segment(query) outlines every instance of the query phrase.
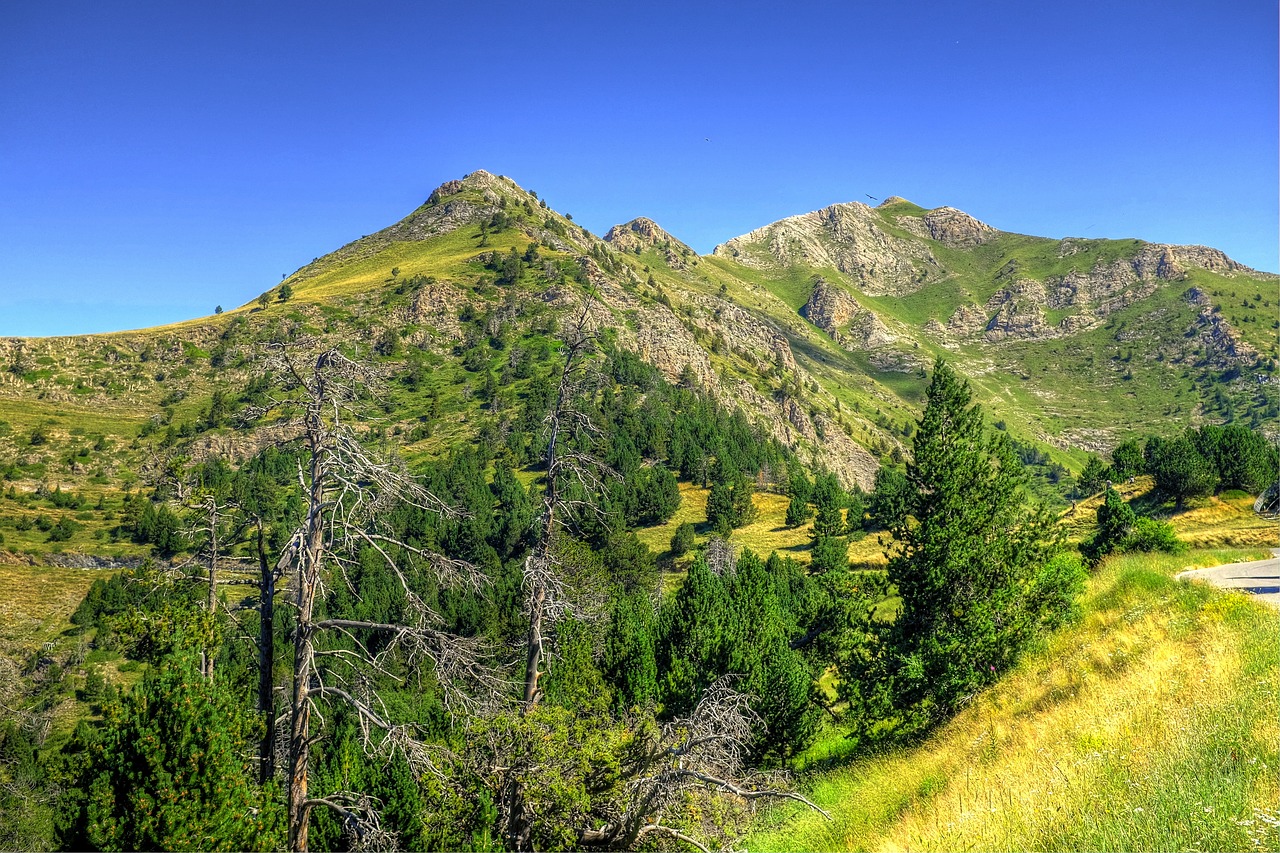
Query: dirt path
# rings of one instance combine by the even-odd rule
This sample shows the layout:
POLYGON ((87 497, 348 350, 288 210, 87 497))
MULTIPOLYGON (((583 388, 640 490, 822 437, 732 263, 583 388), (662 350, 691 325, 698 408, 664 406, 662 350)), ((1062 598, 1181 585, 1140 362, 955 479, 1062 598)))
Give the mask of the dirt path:
POLYGON ((1249 592, 1273 607, 1280 608, 1280 549, 1272 549, 1273 557, 1265 560, 1230 564, 1214 567, 1180 572, 1175 578, 1207 582, 1221 588, 1249 592))

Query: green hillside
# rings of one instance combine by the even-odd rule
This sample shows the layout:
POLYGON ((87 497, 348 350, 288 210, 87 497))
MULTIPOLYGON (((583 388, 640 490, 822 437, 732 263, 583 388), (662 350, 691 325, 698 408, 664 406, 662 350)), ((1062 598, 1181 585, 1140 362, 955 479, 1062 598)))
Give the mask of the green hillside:
POLYGON ((1276 545, 1274 521, 1253 512, 1253 498, 1275 475, 1277 281, 1211 249, 1120 240, 1047 239, 1000 231, 950 207, 841 204, 765 226, 702 255, 641 217, 597 237, 506 177, 477 172, 439 187, 408 217, 312 261, 239 308, 169 326, 106 335, 0 340, 0 705, 0 836, 10 847, 189 847, 214 836, 229 845, 315 847, 667 849, 746 840, 751 849, 1114 847, 1241 845, 1274 815, 1273 691, 1276 663, 1258 641, 1276 620, 1250 603, 1170 581, 1178 567, 1276 545), (286 775, 277 753, 303 764, 321 795, 285 814, 286 775), (318 744, 267 722, 313 725, 318 744), (830 812, 770 805, 766 792, 830 812), (1231 771, 1199 779, 1229 749, 1231 771), (1089 809, 1098 796, 1119 804, 1104 819, 1089 809), (1210 819, 1195 810, 1213 798, 1230 805, 1210 819), (172 753, 147 759, 154 732, 172 753), (1160 836, 1155 814, 1186 828, 1160 836))

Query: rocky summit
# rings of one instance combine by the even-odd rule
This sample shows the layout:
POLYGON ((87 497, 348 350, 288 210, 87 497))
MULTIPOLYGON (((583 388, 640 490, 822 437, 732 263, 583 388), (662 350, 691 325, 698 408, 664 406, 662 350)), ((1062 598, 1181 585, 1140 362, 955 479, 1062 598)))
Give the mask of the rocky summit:
POLYGON ((597 237, 509 178, 478 171, 440 185, 407 217, 312 261, 244 307, 179 325, 113 335, 0 341, 0 401, 11 429, 0 434, 0 450, 22 459, 18 479, 77 483, 147 464, 154 450, 147 439, 187 420, 223 449, 259 447, 251 436, 215 438, 231 428, 199 420, 198 414, 252 382, 254 348, 267 337, 320 336, 361 348, 416 389, 431 388, 435 408, 455 415, 437 427, 405 402, 390 402, 388 429, 398 430, 409 458, 434 456, 464 437, 512 427, 501 404, 522 399, 528 361, 576 316, 673 382, 697 386, 814 465, 834 471, 846 483, 869 487, 880 464, 907 454, 928 368, 941 356, 968 378, 992 417, 1043 464, 1044 485, 1133 434, 1229 420, 1275 424, 1277 276, 1246 268, 1215 249, 1124 240, 1034 237, 990 225, 952 206, 927 209, 893 196, 876 207, 844 202, 765 225, 701 255, 650 219, 640 216, 597 237), (98 468, 78 461, 74 433, 102 435, 117 450, 98 468), (47 440, 35 446, 19 441, 42 423, 47 440))

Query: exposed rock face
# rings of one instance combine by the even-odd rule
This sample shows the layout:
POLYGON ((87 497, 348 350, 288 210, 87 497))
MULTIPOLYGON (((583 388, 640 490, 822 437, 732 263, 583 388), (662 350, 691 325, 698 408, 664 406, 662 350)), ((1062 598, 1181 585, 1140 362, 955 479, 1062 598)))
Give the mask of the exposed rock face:
POLYGON ((689 294, 690 301, 703 309, 691 318, 694 325, 711 335, 722 335, 728 348, 755 365, 756 369, 765 372, 775 367, 795 371, 797 366, 786 335, 773 322, 745 310, 729 300, 689 294))
POLYGON ((931 237, 949 247, 958 248, 968 248, 985 243, 999 234, 997 230, 962 211, 951 207, 941 207, 927 213, 922 220, 931 237))
POLYGON ((805 319, 834 337, 839 334, 840 330, 861 310, 861 305, 847 292, 832 285, 824 279, 819 278, 809 299, 799 312, 805 319))
POLYGON ((984 312, 980 307, 972 304, 966 304, 959 307, 949 319, 946 325, 948 330, 955 334, 962 335, 971 334, 985 329, 989 318, 988 312, 984 312))
POLYGON ((997 342, 1011 338, 1018 339, 1038 338, 1047 336, 1050 330, 1045 321, 1045 315, 1042 306, 1034 302, 1010 298, 1005 301, 987 323, 984 336, 988 341, 997 342))
POLYGON ((800 314, 846 348, 864 350, 877 349, 893 343, 897 339, 875 313, 866 308, 844 290, 831 284, 824 279, 819 278, 809 299, 800 310, 800 314))
POLYGON ((871 295, 911 293, 942 274, 941 266, 927 246, 916 241, 900 238, 883 230, 879 216, 870 208, 860 203, 846 203, 782 220, 716 247, 713 254, 734 259, 741 264, 761 268, 802 264, 817 267, 833 267, 848 277, 855 287, 871 295))
MULTIPOLYGON (((898 226, 922 238, 935 240, 951 248, 971 248, 989 241, 999 235, 999 231, 964 212, 954 208, 943 206, 927 212, 922 216, 899 216, 896 220, 898 226)), ((882 206, 889 203, 888 199, 882 206)))
POLYGON ((1255 348, 1240 338, 1238 334, 1223 317, 1210 306, 1205 305, 1201 310, 1188 332, 1195 335, 1204 349, 1210 364, 1220 369, 1226 369, 1254 364, 1258 358, 1258 353, 1255 348))
MULTIPOLYGON (((701 385, 713 392, 718 391, 719 380, 706 352, 690 331, 671 310, 663 306, 647 306, 603 271, 592 258, 583 258, 582 262, 589 280, 603 302, 588 318, 589 325, 596 329, 610 329, 617 332, 619 344, 635 352, 644 360, 659 370, 669 382, 678 383, 688 368, 701 385), (623 314, 634 319, 634 327, 619 322, 619 316, 623 314)), ((545 300, 561 308, 580 305, 582 294, 575 288, 566 286, 544 296, 545 300)))
POLYGON ((393 317, 395 324, 403 326, 412 324, 429 326, 452 341, 461 339, 461 326, 457 315, 462 306, 469 301, 468 295, 459 287, 449 282, 434 281, 425 285, 415 293, 410 304, 398 309, 393 317))
POLYGON ((605 234, 603 239, 619 251, 634 252, 655 248, 662 252, 668 265, 675 269, 686 269, 689 260, 698 256, 688 245, 676 239, 650 219, 644 217, 640 217, 623 224, 614 226, 605 234))
POLYGON ((1251 275, 1270 275, 1261 273, 1235 261, 1219 250, 1209 247, 1193 245, 1166 246, 1175 261, 1185 267, 1193 267, 1223 274, 1245 273, 1251 275))

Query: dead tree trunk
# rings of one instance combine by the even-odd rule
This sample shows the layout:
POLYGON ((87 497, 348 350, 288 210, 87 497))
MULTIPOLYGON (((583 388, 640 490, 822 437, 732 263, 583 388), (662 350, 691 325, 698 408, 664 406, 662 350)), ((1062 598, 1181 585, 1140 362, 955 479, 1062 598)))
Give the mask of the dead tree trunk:
MULTIPOLYGON (((215 617, 217 610, 217 568, 218 546, 218 503, 215 495, 208 495, 207 502, 209 529, 208 584, 207 607, 211 620, 215 617)), ((202 652, 202 672, 205 678, 212 680, 214 667, 214 653, 209 645, 202 652)))
MULTIPOLYGON (((397 840, 383 829, 367 795, 346 790, 317 796, 309 787, 310 749, 323 732, 314 730, 313 712, 322 704, 343 704, 358 715, 366 750, 402 754, 416 775, 434 771, 433 758, 416 725, 399 725, 384 717, 371 675, 400 679, 385 666, 390 654, 411 671, 428 665, 442 690, 446 709, 475 708, 479 696, 498 696, 512 687, 484 662, 489 652, 483 639, 458 637, 435 629, 440 619, 415 591, 401 561, 423 564, 441 586, 480 588, 487 578, 472 565, 409 545, 383 531, 388 511, 400 503, 447 516, 458 514, 389 461, 376 459, 360 442, 346 418, 359 419, 358 404, 376 379, 371 370, 332 349, 319 355, 304 372, 279 345, 272 367, 283 375, 282 388, 295 395, 275 407, 303 412, 299 424, 309 459, 297 474, 308 503, 306 515, 279 564, 291 567, 293 605, 296 609, 292 688, 289 701, 288 820, 290 850, 308 849, 308 818, 313 807, 322 806, 336 812, 356 844, 393 847, 397 840), (363 547, 376 551, 399 584, 411 624, 386 624, 339 618, 316 619, 316 604, 328 574, 345 572, 363 547), (385 649, 374 655, 357 637, 366 631, 390 636, 385 649), (344 648, 317 647, 320 636, 326 633, 347 643, 344 648)), ((271 665, 261 667, 260 702, 269 707, 271 665)), ((266 602, 275 582, 266 568, 259 528, 260 558, 266 602)), ((261 654, 269 655, 271 637, 264 633, 261 654)), ((272 621, 264 604, 264 627, 272 621)))
POLYGON ((579 397, 584 391, 582 379, 594 339, 586 330, 586 320, 592 301, 588 297, 577 322, 566 338, 565 361, 559 381, 555 403, 546 418, 549 434, 544 459, 546 478, 539 536, 523 567, 526 603, 530 624, 527 642, 526 669, 523 704, 526 714, 535 708, 543 695, 538 685, 542 673, 546 624, 554 620, 564 608, 565 601, 554 550, 556 532, 565 522, 567 507, 562 491, 564 483, 574 480, 590 494, 599 491, 603 477, 613 473, 601 460, 572 446, 565 447, 565 438, 593 438, 598 432, 580 405, 579 397))
POLYGON ((289 844, 292 851, 306 851, 308 847, 309 802, 308 796, 309 753, 312 742, 310 728, 311 708, 310 693, 315 654, 313 643, 315 598, 320 584, 320 568, 324 544, 325 476, 323 469, 323 428, 317 402, 309 405, 306 417, 307 439, 311 454, 310 471, 309 508, 303 541, 296 556, 297 565, 295 599, 298 614, 294 640, 294 671, 291 710, 289 797, 289 844))
POLYGON ((265 544, 265 528, 263 520, 260 516, 256 519, 256 538, 257 554, 260 572, 259 625, 258 653, 259 657, 258 708, 264 715, 266 725, 259 749, 260 783, 264 785, 274 776, 275 730, 274 673, 274 614, 275 572, 268 562, 265 544))

